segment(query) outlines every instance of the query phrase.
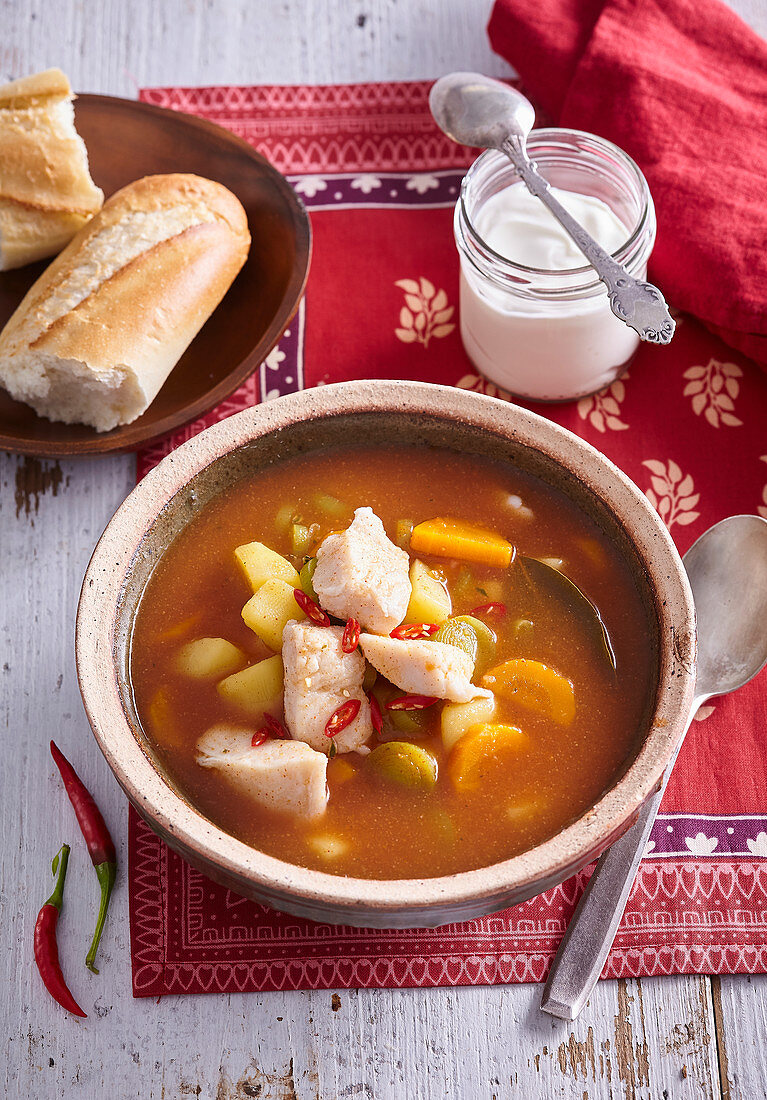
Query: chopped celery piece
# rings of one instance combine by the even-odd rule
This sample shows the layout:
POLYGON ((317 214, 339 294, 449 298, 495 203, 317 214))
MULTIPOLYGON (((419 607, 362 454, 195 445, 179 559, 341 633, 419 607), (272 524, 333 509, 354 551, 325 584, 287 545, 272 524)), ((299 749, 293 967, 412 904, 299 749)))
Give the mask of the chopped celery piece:
POLYGON ((312 529, 304 524, 294 523, 291 529, 291 541, 293 554, 297 556, 303 556, 308 552, 312 539, 312 529))
POLYGON ((300 586, 304 593, 316 602, 318 602, 316 593, 314 589, 312 580, 317 564, 317 560, 315 556, 306 561, 299 574, 300 586))
POLYGON ((352 510, 347 504, 328 494, 322 493, 316 493, 313 497, 314 504, 327 516, 335 520, 342 520, 350 518, 352 510))
POLYGON ((397 520, 395 528, 395 541, 398 546, 403 549, 409 549, 410 539, 414 525, 411 521, 405 520, 397 520))
POLYGON ((282 532, 287 531, 291 524, 295 522, 300 522, 301 517, 299 515, 295 504, 284 504, 278 510, 275 517, 275 526, 282 532))
POLYGON ((417 737, 423 736, 427 733, 430 722, 430 716, 426 710, 414 710, 410 711, 400 710, 391 710, 386 712, 391 725, 400 733, 408 734, 417 737))

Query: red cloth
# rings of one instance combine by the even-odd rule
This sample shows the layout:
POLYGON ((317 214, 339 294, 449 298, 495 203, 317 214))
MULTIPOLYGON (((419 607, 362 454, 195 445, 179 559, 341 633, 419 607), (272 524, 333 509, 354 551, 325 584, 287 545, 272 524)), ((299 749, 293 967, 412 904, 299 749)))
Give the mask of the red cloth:
MULTIPOLYGON (((191 111, 230 127, 268 155, 291 179, 309 208, 314 232, 314 252, 306 297, 289 329, 260 371, 214 412, 139 455, 139 475, 204 426, 263 399, 318 383, 361 377, 415 378, 507 396, 475 374, 455 327, 459 265, 452 235, 452 210, 467 154, 441 138, 428 117, 426 83, 311 88, 155 89, 142 95, 148 101, 191 111), (425 308, 420 340, 402 328, 405 293, 446 298, 437 323, 425 308)), ((588 872, 514 909, 477 921, 435 930, 390 932, 313 924, 257 906, 208 881, 167 848, 131 811, 129 872, 133 985, 135 995, 298 988, 479 984, 542 979, 588 872)), ((767 672, 750 686, 703 709, 687 737, 604 975, 608 976, 703 972, 767 972, 767 672)), ((643 345, 628 375, 598 395, 573 404, 535 409, 587 439, 620 465, 651 498, 683 552, 710 525, 729 513, 758 511, 767 518, 767 377, 690 318, 678 316, 679 330, 669 348, 643 345)))
POLYGON ((657 208, 658 234, 649 274, 677 306, 696 315, 732 345, 767 365, 767 201, 767 44, 719 0, 496 0, 488 28, 492 47, 517 69, 524 85, 561 126, 596 132, 628 151, 646 175, 657 208))

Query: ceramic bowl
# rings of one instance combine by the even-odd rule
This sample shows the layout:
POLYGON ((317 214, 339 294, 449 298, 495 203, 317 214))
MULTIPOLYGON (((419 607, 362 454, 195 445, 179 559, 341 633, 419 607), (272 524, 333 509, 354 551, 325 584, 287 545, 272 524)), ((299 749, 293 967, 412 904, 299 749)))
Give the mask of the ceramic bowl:
POLYGON ((695 664, 695 622, 692 596, 683 566, 664 525, 636 486, 595 449, 566 430, 512 404, 457 389, 400 381, 344 383, 305 391, 238 414, 206 430, 166 457, 132 492, 110 522, 96 548, 85 577, 77 617, 76 657, 81 690, 91 727, 110 767, 138 812, 164 840, 209 877, 259 902, 314 920, 377 927, 435 926, 470 919, 520 902, 560 882, 590 862, 632 823, 644 801, 657 789, 664 770, 684 732, 693 697, 695 664), (131 626, 144 587, 156 561, 201 505, 242 476, 267 469, 274 461, 339 442, 380 441, 438 445, 507 460, 562 488, 595 519, 630 564, 653 624, 658 673, 655 693, 647 702, 640 748, 610 789, 579 819, 531 850, 489 867, 432 879, 362 880, 305 869, 276 859, 236 840, 205 818, 176 788, 155 757, 134 708, 128 675, 131 626))

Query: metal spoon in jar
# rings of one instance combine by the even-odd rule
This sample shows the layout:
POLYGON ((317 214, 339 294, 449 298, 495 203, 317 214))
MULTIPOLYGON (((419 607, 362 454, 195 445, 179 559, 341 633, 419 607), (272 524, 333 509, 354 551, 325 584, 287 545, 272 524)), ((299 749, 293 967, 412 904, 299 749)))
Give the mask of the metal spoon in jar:
POLYGON ((441 78, 432 86, 429 99, 431 112, 438 125, 452 140, 468 146, 497 149, 508 156, 530 192, 541 200, 570 236, 607 288, 610 306, 614 314, 637 332, 642 340, 667 345, 673 336, 675 325, 662 294, 654 285, 637 279, 611 257, 550 192, 549 184, 539 173, 526 152, 526 141, 534 122, 534 108, 521 93, 499 81, 472 72, 455 72, 441 78))
MULTIPOLYGON (((695 695, 689 720, 707 699, 737 690, 755 677, 767 662, 767 521, 754 515, 737 515, 721 521, 704 533, 682 558, 691 583, 697 618, 698 649, 695 695)), ((541 1010, 571 1021, 579 1015, 600 975, 619 924, 674 762, 673 758, 667 769, 660 790, 645 803, 635 824, 601 856, 581 898, 556 955, 542 995, 541 1010)))

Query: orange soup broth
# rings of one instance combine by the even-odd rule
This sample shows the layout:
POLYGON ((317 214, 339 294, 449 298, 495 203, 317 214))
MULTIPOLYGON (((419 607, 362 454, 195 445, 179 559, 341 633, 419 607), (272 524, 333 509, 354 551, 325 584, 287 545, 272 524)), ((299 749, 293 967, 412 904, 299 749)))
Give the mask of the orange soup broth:
MULTIPOLYGON (((244 842, 288 862, 335 873, 370 878, 433 877, 485 866, 532 848, 577 818, 613 783, 637 748, 641 725, 656 673, 646 612, 629 568, 596 525, 566 495, 504 463, 437 449, 393 447, 326 451, 285 461, 235 485, 202 509, 163 556, 147 585, 135 623, 131 649, 131 674, 138 714, 159 758, 179 790, 214 823, 244 842), (440 703, 420 713, 425 729, 417 737, 385 728, 384 739, 414 740, 434 753, 440 767, 436 787, 426 791, 405 789, 379 776, 359 754, 339 754, 328 766, 329 802, 324 817, 309 824, 265 809, 229 785, 221 775, 194 762, 196 742, 211 725, 224 721, 256 729, 259 723, 219 697, 214 683, 189 679, 174 670, 179 646, 197 637, 219 636, 234 642, 254 662, 272 654, 244 624, 239 612, 251 593, 233 558, 234 547, 257 539, 290 558, 290 533, 276 530, 275 515, 287 502, 306 520, 323 520, 311 498, 318 492, 332 494, 353 508, 370 505, 393 538, 397 519, 416 523, 442 514, 490 527, 530 557, 562 558, 562 568, 599 609, 614 647, 617 673, 583 625, 548 596, 522 581, 517 563, 507 571, 469 564, 473 582, 453 599, 453 614, 465 614, 480 604, 501 601, 508 607, 504 620, 486 619, 499 636, 495 664, 514 656, 544 661, 572 681, 577 709, 572 724, 564 726, 513 701, 499 699, 494 721, 516 725, 528 736, 527 746, 487 762, 477 791, 455 790, 440 737, 440 703), (345 852, 330 858, 319 850, 328 835, 345 841, 345 852), (526 634, 516 633, 511 625, 523 617, 534 624, 526 634), (510 506, 508 496, 518 496, 530 512, 510 506)), ((465 564, 414 554, 442 573, 453 591, 465 564)), ((334 525, 325 518, 323 536, 334 525)))

